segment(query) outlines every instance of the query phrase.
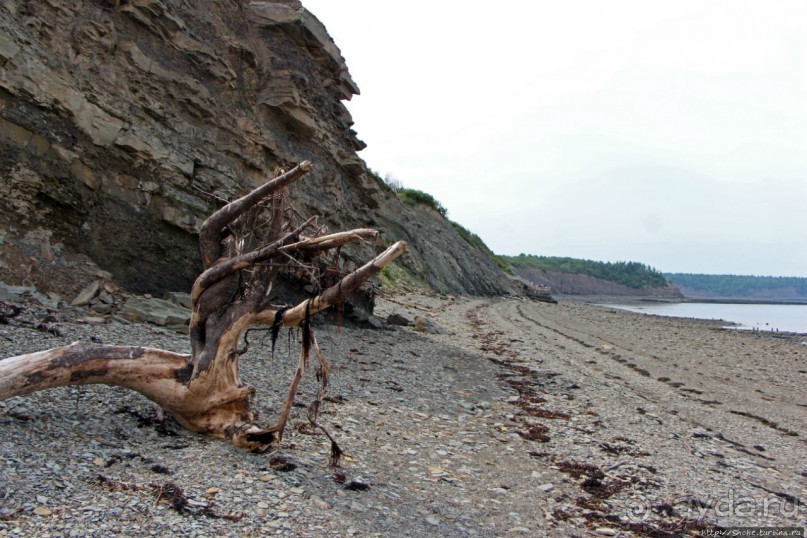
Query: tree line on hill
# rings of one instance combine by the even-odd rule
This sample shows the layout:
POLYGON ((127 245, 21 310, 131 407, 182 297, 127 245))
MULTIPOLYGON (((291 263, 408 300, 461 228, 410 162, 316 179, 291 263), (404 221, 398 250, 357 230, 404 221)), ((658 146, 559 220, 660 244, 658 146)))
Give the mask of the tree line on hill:
POLYGON ((752 297, 774 295, 778 296, 807 297, 807 278, 797 277, 754 276, 740 275, 717 275, 678 273, 665 273, 664 276, 690 294, 696 294, 706 296, 735 297, 752 297))
POLYGON ((668 281, 662 273, 656 269, 639 262, 605 262, 564 257, 540 256, 522 254, 515 257, 501 257, 515 267, 528 268, 565 273, 582 274, 637 289, 664 287, 668 285, 668 281))

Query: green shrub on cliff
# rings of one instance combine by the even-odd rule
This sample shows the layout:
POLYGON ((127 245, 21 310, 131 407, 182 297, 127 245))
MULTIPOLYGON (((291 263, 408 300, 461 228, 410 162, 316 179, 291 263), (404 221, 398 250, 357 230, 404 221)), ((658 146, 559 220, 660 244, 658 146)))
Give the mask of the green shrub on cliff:
POLYGON ((399 199, 406 204, 413 205, 421 204, 430 207, 435 210, 444 217, 447 217, 447 209, 430 194, 416 189, 400 188, 397 192, 399 199))
POLYGON ((391 174, 387 174, 382 178, 381 174, 371 168, 368 168, 368 175, 382 187, 395 193, 401 201, 409 205, 425 205, 435 210, 443 217, 447 217, 447 209, 437 200, 430 194, 423 191, 404 187, 403 183, 391 174))

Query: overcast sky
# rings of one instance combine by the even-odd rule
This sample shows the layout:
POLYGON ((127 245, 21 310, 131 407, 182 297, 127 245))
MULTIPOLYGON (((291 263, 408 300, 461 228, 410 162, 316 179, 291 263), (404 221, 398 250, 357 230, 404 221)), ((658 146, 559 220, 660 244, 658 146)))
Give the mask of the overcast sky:
POLYGON ((359 135, 369 146, 359 154, 382 175, 391 174, 406 186, 430 192, 448 208, 449 217, 480 235, 496 253, 569 256, 611 261, 642 261, 663 271, 807 276, 807 0, 714 1, 706 0, 543 0, 499 2, 468 0, 303 0, 304 5, 328 27, 362 93, 348 103, 359 135))

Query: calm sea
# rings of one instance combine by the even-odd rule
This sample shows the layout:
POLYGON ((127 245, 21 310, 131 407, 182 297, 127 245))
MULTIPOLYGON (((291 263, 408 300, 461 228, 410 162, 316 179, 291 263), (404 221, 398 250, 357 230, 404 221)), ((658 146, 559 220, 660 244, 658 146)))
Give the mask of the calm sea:
POLYGON ((662 304, 635 305, 611 304, 602 305, 610 307, 648 314, 666 316, 718 320, 737 323, 744 329, 756 329, 766 331, 776 330, 803 333, 807 333, 807 305, 740 304, 710 303, 666 303, 662 304))

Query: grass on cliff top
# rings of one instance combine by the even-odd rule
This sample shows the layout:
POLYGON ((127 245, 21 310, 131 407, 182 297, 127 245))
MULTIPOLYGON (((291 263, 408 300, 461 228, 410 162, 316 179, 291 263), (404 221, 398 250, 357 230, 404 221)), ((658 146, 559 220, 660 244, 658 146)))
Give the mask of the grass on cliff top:
POLYGON ((422 191, 414 189, 402 188, 396 192, 399 199, 406 204, 411 205, 424 205, 433 209, 446 219, 447 217, 447 209, 437 200, 431 195, 422 191))
POLYGON ((368 168, 368 174, 373 179, 383 188, 395 193, 400 200, 404 203, 411 206, 418 205, 424 205, 433 209, 446 219, 448 210, 437 200, 430 194, 423 191, 404 187, 402 183, 394 177, 388 174, 384 178, 377 172, 368 168))

